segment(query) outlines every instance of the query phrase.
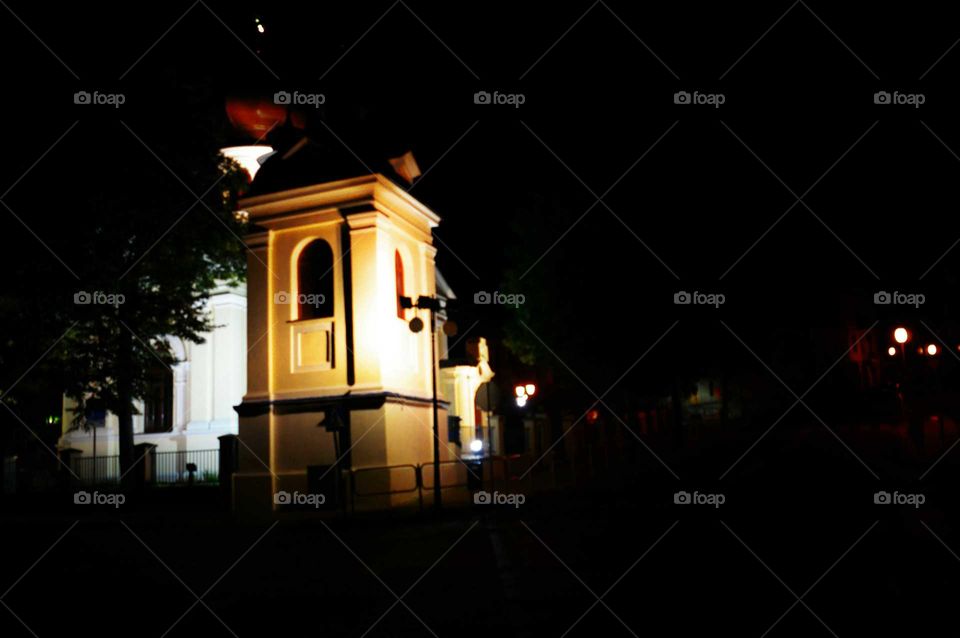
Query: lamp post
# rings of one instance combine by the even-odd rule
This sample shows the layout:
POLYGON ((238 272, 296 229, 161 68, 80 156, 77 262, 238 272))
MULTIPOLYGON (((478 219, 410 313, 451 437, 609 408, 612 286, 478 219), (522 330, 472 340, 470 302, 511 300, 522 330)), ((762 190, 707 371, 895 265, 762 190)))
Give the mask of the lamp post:
MULTIPOLYGON (((442 506, 440 478, 440 468, 438 408, 437 381, 436 334, 436 313, 440 308, 440 302, 437 298, 421 295, 417 299, 415 304, 410 297, 400 296, 400 304, 402 308, 414 308, 428 310, 430 322, 432 393, 433 437, 433 455, 434 507, 439 510, 442 506)), ((411 331, 417 333, 423 329, 423 322, 418 317, 414 317, 409 323, 411 331)))
POLYGON ((902 327, 898 327, 893 331, 894 340, 901 346, 900 349, 904 366, 906 365, 906 360, 905 356, 906 348, 906 343, 909 339, 910 335, 906 328, 902 327))

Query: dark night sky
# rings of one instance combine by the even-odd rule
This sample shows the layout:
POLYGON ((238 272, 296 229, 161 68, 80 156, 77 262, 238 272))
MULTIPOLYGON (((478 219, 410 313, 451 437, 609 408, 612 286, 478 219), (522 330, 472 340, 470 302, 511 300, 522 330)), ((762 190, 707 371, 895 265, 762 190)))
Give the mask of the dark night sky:
MULTIPOLYGON (((423 3, 230 3, 188 4, 73 6, 60 9, 57 23, 45 19, 43 6, 13 1, 12 7, 64 64, 11 18, 1 46, 10 65, 5 78, 7 185, 28 169, 74 121, 80 123, 3 199, 49 244, 58 245, 56 216, 84 214, 70 207, 70 193, 95 183, 110 188, 109 161, 155 161, 119 120, 150 145, 189 135, 199 94, 215 129, 228 132, 221 104, 225 96, 299 89, 324 92, 328 103, 318 115, 350 149, 411 147, 427 175, 414 191, 441 215, 439 266, 463 299, 502 286, 507 271, 560 276, 584 263, 596 275, 570 292, 570 302, 621 334, 635 321, 659 324, 678 315, 669 298, 677 288, 729 290, 726 315, 761 326, 777 321, 819 322, 843 295, 862 297, 881 287, 952 291, 959 252, 949 254, 920 282, 919 278, 960 236, 955 207, 960 143, 952 81, 960 67, 960 53, 949 53, 920 79, 959 36, 938 4, 906 16, 896 9, 795 5, 763 39, 757 40, 790 5, 767 6, 760 12, 721 6, 608 4, 494 3, 466 6, 423 3), (71 93, 80 89, 124 92, 129 102, 119 109, 74 106, 71 93), (921 109, 873 105, 872 94, 883 89, 924 92, 928 101, 921 109), (677 90, 724 93, 727 102, 719 109, 673 104, 677 90), (472 103, 476 90, 524 93, 527 101, 519 108, 472 103), (265 36, 256 35, 255 16, 267 26, 265 36)), ((29 259, 48 259, 34 237, 9 215, 2 221, 13 255, 25 250, 29 259)), ((496 335, 500 323, 490 308, 471 307, 467 314, 485 319, 483 331, 496 335)), ((155 188, 179 188, 173 180, 155 188)))

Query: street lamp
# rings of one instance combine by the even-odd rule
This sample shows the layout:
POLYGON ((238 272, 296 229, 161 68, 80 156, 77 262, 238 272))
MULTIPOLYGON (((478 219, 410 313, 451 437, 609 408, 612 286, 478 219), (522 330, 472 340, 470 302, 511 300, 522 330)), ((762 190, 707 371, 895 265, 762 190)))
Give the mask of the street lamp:
POLYGON ((895 347, 891 345, 888 349, 888 355, 891 356, 895 356, 897 351, 895 347))
POLYGON ((894 338, 897 343, 902 344, 906 343, 909 339, 909 333, 905 328, 901 327, 897 327, 894 331, 894 338))
POLYGON ((934 344, 929 344, 927 347, 927 352, 930 356, 934 356, 937 354, 938 350, 937 346, 934 344))
MULTIPOLYGON (((421 295, 417 299, 415 304, 411 297, 399 296, 400 306, 405 309, 414 308, 428 310, 430 322, 432 389, 433 442, 433 453, 434 507, 439 510, 442 506, 440 468, 438 408, 437 379, 436 330, 436 312, 441 308, 439 298, 421 295)), ((424 327, 423 322, 419 317, 414 317, 409 323, 410 330, 416 333, 421 331, 424 327)))
POLYGON ((530 398, 535 394, 537 389, 535 384, 531 383, 527 383, 525 384, 520 384, 515 386, 515 391, 516 403, 518 407, 525 407, 529 398, 530 398))

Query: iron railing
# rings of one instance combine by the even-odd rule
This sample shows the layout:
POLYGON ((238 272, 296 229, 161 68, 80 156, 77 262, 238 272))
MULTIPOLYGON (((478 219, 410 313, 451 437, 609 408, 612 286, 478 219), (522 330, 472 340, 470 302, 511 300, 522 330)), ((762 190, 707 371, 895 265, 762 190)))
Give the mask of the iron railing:
MULTIPOLYGON (((219 483, 219 449, 207 449, 205 450, 193 450, 154 452, 155 484, 190 484, 192 470, 194 483, 212 485, 219 483)), ((79 483, 87 485, 110 485, 119 483, 121 477, 119 455, 111 456, 75 456, 71 458, 70 466, 79 483)), ((138 465, 149 463, 148 459, 138 459, 138 465)), ((131 472, 144 471, 139 467, 134 467, 131 472)))
POLYGON ((156 472, 156 483, 161 484, 189 483, 191 479, 190 474, 193 469, 193 482, 205 484, 215 484, 219 482, 219 450, 215 449, 191 450, 155 452, 156 472))
POLYGON ((120 472, 119 455, 111 456, 75 456, 71 458, 70 463, 71 469, 79 482, 86 485, 94 485, 115 484, 119 482, 120 472))

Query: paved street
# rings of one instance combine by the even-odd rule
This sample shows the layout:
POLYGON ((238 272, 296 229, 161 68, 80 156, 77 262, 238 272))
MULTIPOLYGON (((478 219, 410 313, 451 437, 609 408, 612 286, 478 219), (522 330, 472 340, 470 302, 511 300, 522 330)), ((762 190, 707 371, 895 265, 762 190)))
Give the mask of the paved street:
POLYGON ((946 487, 957 475, 960 459, 948 453, 922 483, 896 483, 892 468, 921 468, 921 457, 891 458, 888 452, 897 431, 841 431, 851 448, 882 478, 878 482, 832 435, 812 426, 771 434, 721 482, 702 469, 729 464, 734 443, 715 446, 713 455, 675 459, 680 482, 649 464, 628 483, 609 484, 598 478, 591 488, 530 494, 523 505, 456 507, 441 516, 405 514, 241 524, 204 509, 116 510, 81 516, 37 512, 4 517, 6 546, 19 548, 4 562, 5 603, 11 610, 0 618, 5 635, 28 635, 14 613, 42 637, 90 626, 107 635, 128 635, 135 628, 146 635, 252 635, 289 622, 316 628, 321 635, 430 636, 693 635, 723 626, 736 635, 883 635, 918 623, 927 629, 910 635, 931 635, 950 612, 960 584, 956 501, 946 487), (881 489, 924 493, 923 506, 874 505, 873 493, 881 489), (723 493, 722 505, 674 504, 674 492, 723 493), (52 589, 72 591, 57 614, 37 603, 52 589))

